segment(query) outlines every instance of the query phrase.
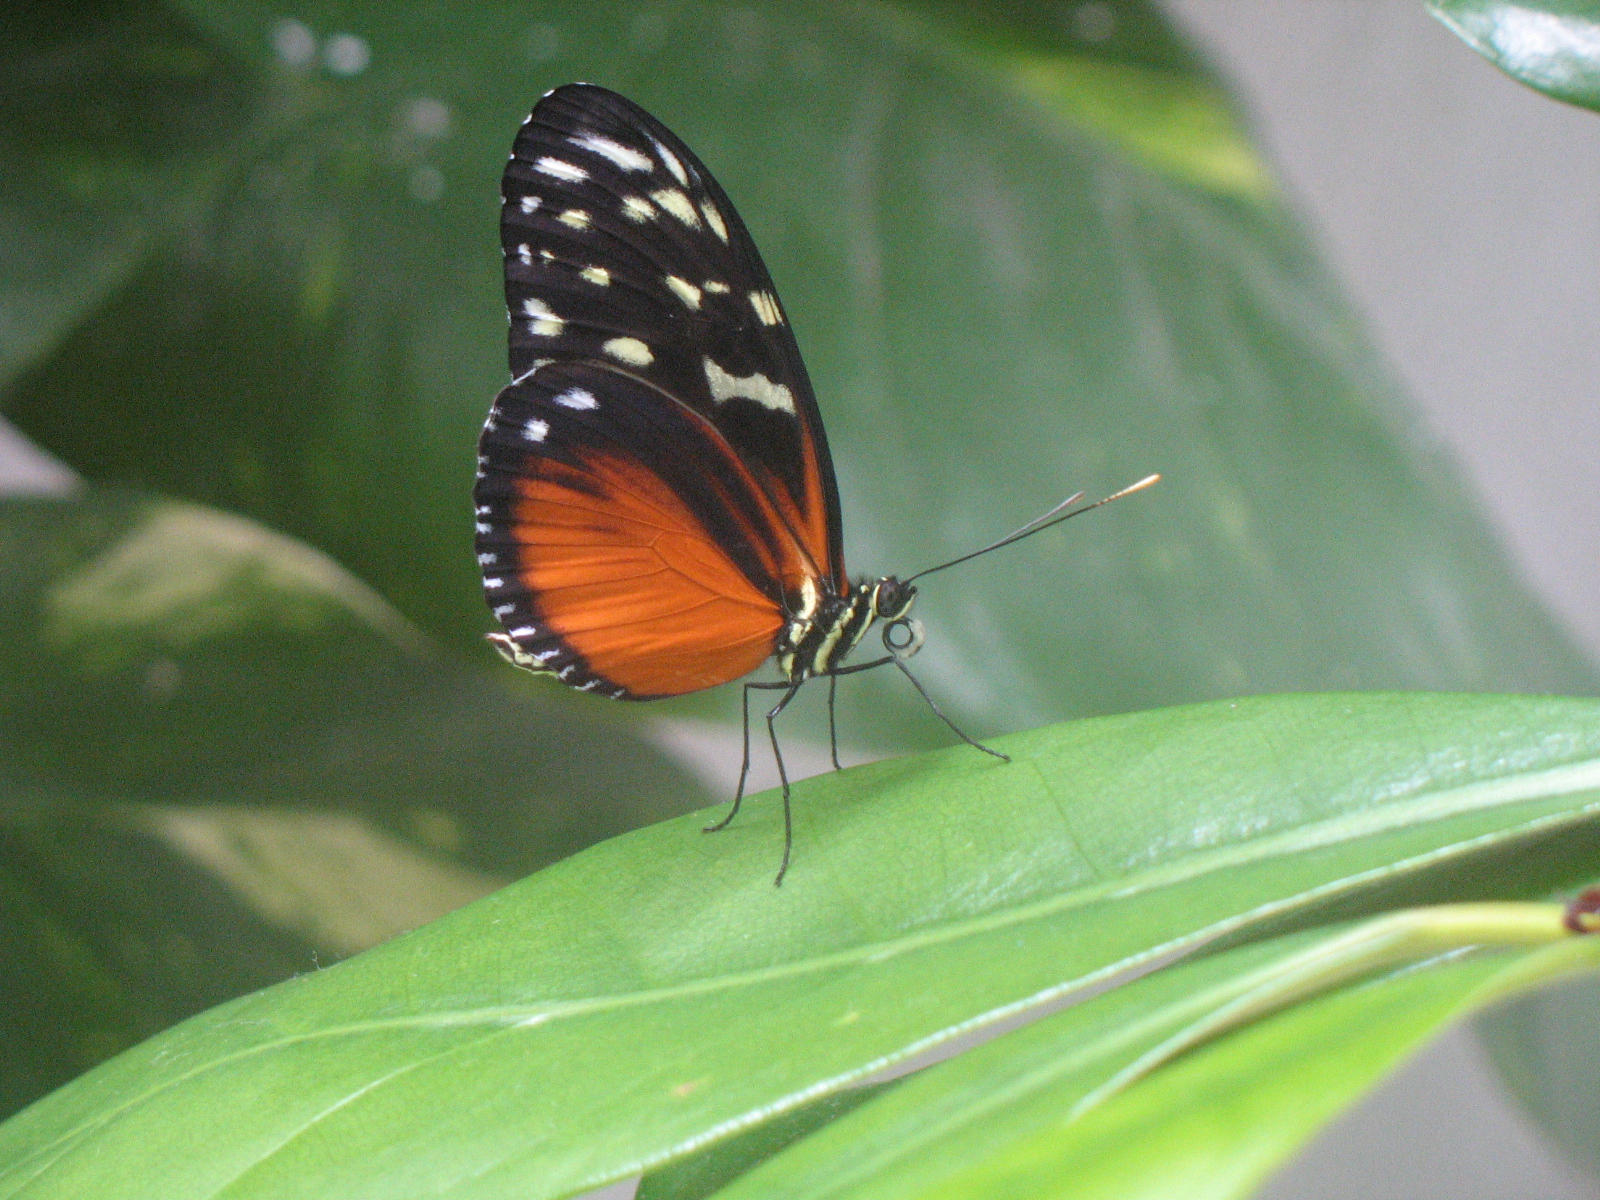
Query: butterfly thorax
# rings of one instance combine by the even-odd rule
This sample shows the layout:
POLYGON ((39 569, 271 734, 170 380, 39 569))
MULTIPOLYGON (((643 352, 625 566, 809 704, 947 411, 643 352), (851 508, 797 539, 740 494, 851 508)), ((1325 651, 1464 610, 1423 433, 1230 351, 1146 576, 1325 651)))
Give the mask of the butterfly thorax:
POLYGON ((849 656, 875 621, 906 622, 917 589, 890 576, 877 579, 862 579, 839 593, 810 577, 803 580, 800 592, 789 607, 787 623, 779 636, 774 652, 778 667, 788 680, 796 683, 834 670, 849 656))

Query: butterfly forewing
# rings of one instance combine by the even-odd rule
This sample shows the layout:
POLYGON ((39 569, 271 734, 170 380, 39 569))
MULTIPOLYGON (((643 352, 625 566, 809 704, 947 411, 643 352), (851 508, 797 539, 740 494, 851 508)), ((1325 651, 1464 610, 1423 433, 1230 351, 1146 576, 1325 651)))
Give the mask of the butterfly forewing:
POLYGON ((640 108, 601 88, 573 84, 546 95, 520 131, 503 179, 502 227, 513 383, 499 396, 482 439, 477 497, 480 558, 490 601, 525 665, 553 671, 573 686, 634 698, 681 693, 721 683, 760 665, 807 579, 838 592, 844 585, 836 488, 817 406, 785 315, 758 252, 725 194, 692 152, 640 108))
POLYGON ((589 85, 569 85, 546 95, 519 133, 503 179, 502 243, 505 252, 513 379, 545 359, 591 358, 631 370, 706 416, 802 524, 797 530, 819 573, 843 579, 838 540, 838 502, 819 412, 791 330, 759 253, 729 199, 691 150, 646 112, 615 94, 589 85))

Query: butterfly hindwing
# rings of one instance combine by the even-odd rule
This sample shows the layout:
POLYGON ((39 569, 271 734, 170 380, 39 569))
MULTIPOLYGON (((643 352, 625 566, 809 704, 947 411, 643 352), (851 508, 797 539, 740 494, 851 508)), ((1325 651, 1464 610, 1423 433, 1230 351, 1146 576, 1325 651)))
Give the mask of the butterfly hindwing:
POLYGON ((754 478, 801 552, 784 566, 782 584, 791 593, 804 575, 844 584, 837 491, 818 408, 792 332, 760 255, 729 199, 694 153, 644 110, 605 89, 579 84, 556 89, 542 100, 519 133, 503 179, 502 227, 513 380, 550 363, 592 362, 633 376, 706 418, 754 478))
POLYGON ((709 687, 746 673, 768 658, 784 617, 775 601, 788 537, 751 474, 692 409, 662 399, 649 385, 600 363, 555 363, 502 390, 480 440, 480 476, 476 491, 479 560, 490 605, 508 632, 501 645, 518 664, 553 673, 572 686, 620 698, 647 699, 709 687))

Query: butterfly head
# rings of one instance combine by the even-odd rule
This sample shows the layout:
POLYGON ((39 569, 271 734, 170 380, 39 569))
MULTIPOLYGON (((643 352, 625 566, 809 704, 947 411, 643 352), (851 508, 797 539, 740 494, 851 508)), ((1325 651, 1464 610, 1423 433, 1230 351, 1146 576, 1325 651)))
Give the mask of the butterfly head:
POLYGON ((871 604, 874 618, 885 622, 882 637, 885 648, 898 658, 909 658, 921 648, 924 640, 924 631, 920 622, 908 616, 918 591, 913 583, 891 576, 880 579, 872 585, 871 604))
POLYGON ((893 576, 878 579, 872 586, 871 598, 873 618, 891 623, 906 618, 916 597, 917 589, 913 584, 901 581, 893 576))

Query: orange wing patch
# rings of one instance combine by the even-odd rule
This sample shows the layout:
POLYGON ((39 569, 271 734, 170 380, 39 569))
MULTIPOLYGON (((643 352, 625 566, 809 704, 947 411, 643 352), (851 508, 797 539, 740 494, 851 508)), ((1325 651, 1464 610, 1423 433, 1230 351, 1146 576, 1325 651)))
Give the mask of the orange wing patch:
POLYGON ((599 675, 640 699, 681 694, 715 686, 749 673, 770 656, 784 618, 775 603, 755 588, 662 479, 626 455, 591 450, 578 468, 549 459, 540 464, 540 476, 517 479, 510 534, 518 545, 517 575, 534 596, 543 622, 599 675))

